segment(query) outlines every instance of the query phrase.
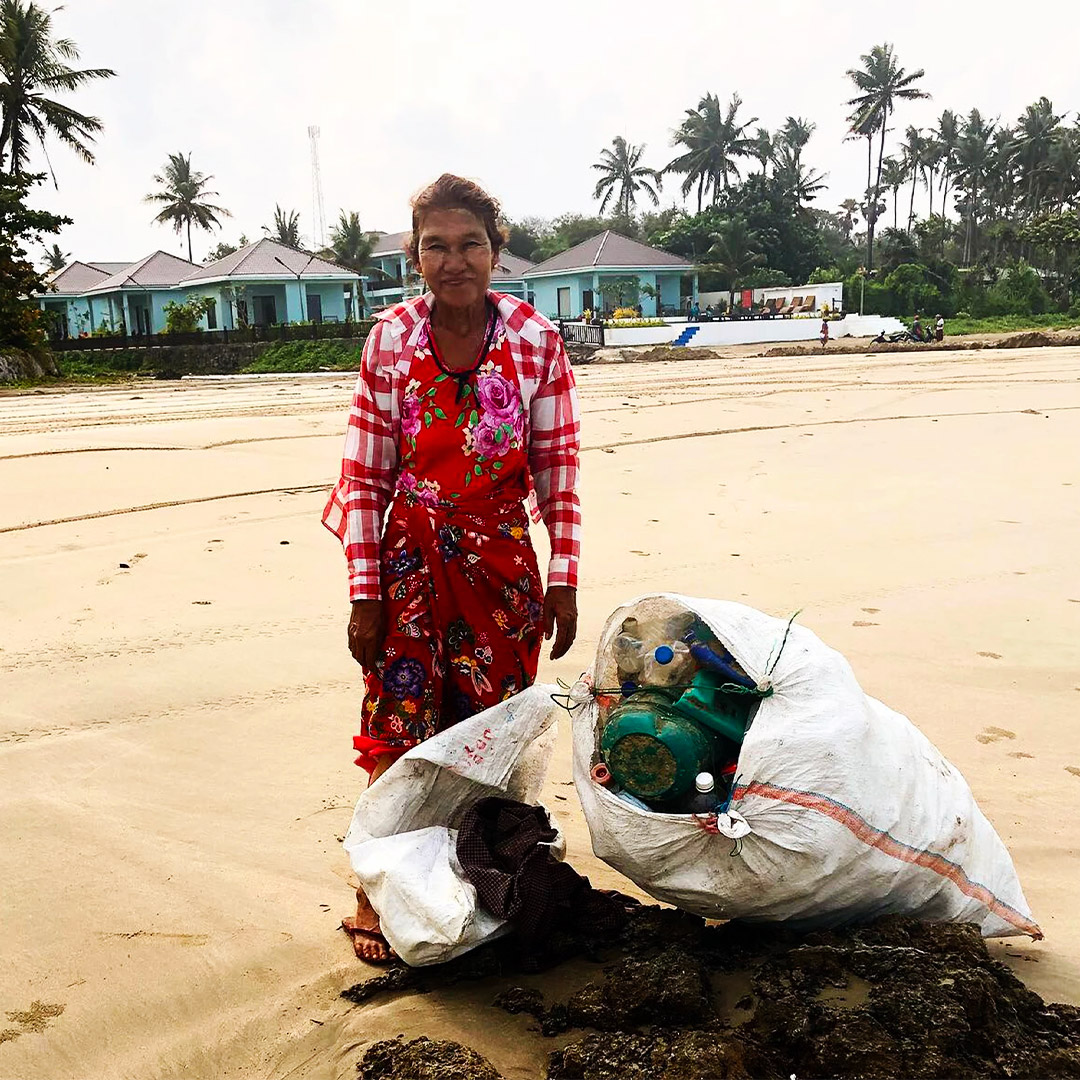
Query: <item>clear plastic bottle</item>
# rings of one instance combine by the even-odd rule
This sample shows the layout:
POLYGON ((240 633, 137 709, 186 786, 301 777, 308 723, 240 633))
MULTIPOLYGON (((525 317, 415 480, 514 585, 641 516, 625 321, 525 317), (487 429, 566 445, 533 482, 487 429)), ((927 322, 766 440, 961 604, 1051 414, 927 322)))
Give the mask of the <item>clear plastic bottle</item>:
POLYGON ((712 773, 706 772, 700 772, 695 779, 695 790, 687 801, 685 813, 700 815, 713 813, 720 800, 715 788, 715 781, 712 773))
POLYGON ((668 643, 662 643, 646 653, 642 670, 642 679, 647 686, 682 686, 689 683, 697 664, 690 652, 690 647, 684 642, 675 640, 668 643))
POLYGON ((638 674, 642 671, 645 660, 645 648, 643 642, 631 633, 622 631, 615 639, 612 648, 612 653, 621 675, 629 676, 638 674))

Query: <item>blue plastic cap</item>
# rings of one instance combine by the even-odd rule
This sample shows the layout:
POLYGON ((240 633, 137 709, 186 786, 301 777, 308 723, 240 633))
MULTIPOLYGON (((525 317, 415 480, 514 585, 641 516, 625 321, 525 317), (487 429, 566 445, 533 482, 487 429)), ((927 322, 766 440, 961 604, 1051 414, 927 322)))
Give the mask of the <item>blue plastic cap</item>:
POLYGON ((628 697, 637 691, 638 687, 633 681, 626 681, 621 686, 621 692, 624 697, 628 697))
POLYGON ((669 645, 661 645, 656 648, 654 655, 657 662, 662 665, 669 664, 674 658, 674 651, 669 645))

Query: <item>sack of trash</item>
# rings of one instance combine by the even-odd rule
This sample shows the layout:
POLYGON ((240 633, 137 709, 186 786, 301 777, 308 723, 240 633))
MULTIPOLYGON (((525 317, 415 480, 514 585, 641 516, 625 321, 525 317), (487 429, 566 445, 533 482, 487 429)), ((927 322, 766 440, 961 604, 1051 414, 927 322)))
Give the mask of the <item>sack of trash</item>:
MULTIPOLYGON (((554 746, 556 709, 551 696, 556 687, 536 685, 502 703, 457 724, 411 749, 360 796, 344 844, 353 869, 380 919, 382 932, 400 959, 415 967, 444 962, 509 931, 509 922, 490 913, 478 902, 477 891, 463 872, 457 857, 458 831, 468 810, 486 797, 501 796, 518 803, 534 804, 539 795, 554 746)), ((552 854, 561 859, 565 843, 559 834, 550 843, 552 854)))
POLYGON ((1006 847, 976 804, 966 780, 910 721, 863 692, 846 660, 807 629, 737 603, 652 593, 617 609, 604 628, 592 670, 571 692, 575 783, 597 855, 657 899, 709 918, 789 922, 797 928, 827 927, 898 912, 930 920, 975 922, 986 936, 1043 935, 1034 922, 1006 847))

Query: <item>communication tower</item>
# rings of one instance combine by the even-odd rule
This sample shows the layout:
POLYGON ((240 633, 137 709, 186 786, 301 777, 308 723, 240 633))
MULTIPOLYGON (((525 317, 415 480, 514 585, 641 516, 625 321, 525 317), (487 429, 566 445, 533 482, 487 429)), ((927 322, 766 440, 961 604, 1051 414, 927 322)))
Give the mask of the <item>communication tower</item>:
POLYGON ((320 134, 320 127, 313 125, 307 128, 311 149, 312 189, 313 207, 313 229, 316 248, 323 248, 326 244, 326 230, 325 213, 319 162, 318 142, 320 134))

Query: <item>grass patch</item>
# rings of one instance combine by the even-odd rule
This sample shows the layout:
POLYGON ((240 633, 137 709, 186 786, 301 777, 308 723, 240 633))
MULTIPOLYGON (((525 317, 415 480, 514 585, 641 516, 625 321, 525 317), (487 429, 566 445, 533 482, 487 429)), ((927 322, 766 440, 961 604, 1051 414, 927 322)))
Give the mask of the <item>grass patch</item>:
MULTIPOLYGON (((983 333, 1017 332, 1027 330, 1066 328, 1080 324, 1080 318, 1066 314, 1055 313, 1039 315, 1012 315, 992 316, 981 318, 954 318, 946 320, 945 336, 952 336, 983 333)), ((932 326, 932 322, 928 321, 927 325, 932 326)))
POLYGON ((324 370, 357 371, 360 365, 361 345, 341 340, 332 339, 320 341, 302 341, 273 344, 255 360, 241 369, 243 373, 267 374, 278 373, 314 372, 324 370))
POLYGON ((144 350, 113 350, 91 351, 87 350, 56 353, 56 362, 62 378, 73 380, 101 379, 105 378, 114 380, 118 377, 129 376, 142 370, 146 355, 144 350))

